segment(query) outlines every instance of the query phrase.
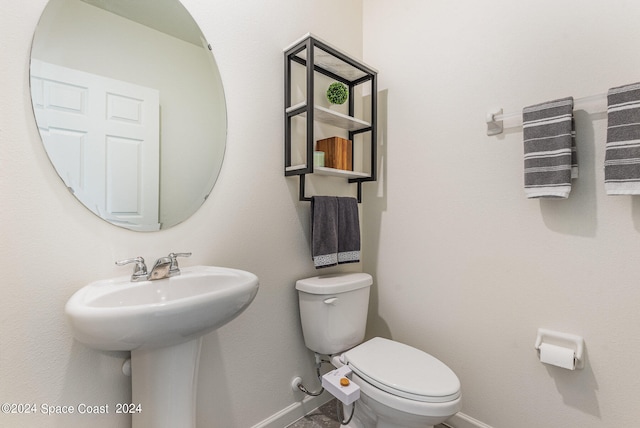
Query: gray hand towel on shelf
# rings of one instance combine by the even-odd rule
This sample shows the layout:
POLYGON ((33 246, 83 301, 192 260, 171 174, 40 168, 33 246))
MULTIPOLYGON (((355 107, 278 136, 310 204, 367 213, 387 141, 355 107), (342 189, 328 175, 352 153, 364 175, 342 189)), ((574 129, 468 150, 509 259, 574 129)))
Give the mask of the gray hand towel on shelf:
POLYGON ((608 195, 640 195, 640 83, 637 83, 609 89, 607 96, 608 104, 608 118, 605 160, 605 190, 608 195))
POLYGON ((360 257, 360 234, 357 201, 353 198, 347 198, 327 196, 314 196, 311 201, 311 237, 312 257, 316 268, 328 267, 343 263, 359 262, 360 257))
POLYGON ((524 169, 525 193, 528 198, 567 198, 571 190, 571 179, 576 178, 578 174, 573 113, 573 97, 565 98, 525 107, 523 111, 524 169))

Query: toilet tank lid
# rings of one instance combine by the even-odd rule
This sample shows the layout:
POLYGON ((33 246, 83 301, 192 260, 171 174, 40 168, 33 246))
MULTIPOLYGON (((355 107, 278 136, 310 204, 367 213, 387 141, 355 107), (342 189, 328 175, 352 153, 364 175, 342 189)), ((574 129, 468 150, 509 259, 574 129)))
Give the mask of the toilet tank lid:
POLYGON ((333 294, 356 290, 362 288, 371 286, 373 282, 372 276, 366 273, 338 273, 301 279, 296 282, 296 289, 311 294, 333 294))

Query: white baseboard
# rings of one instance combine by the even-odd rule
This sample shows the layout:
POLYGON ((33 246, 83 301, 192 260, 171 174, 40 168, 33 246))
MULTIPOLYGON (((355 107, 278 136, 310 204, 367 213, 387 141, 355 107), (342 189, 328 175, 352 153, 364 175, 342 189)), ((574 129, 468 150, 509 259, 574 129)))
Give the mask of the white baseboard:
MULTIPOLYGON (((305 397, 302 401, 294 403, 266 419, 256 424, 252 428, 282 428, 288 426, 334 398, 330 395, 325 393, 317 397, 305 397)), ((452 428, 492 428, 492 427, 461 412, 458 412, 444 423, 445 426, 452 428)))
POLYGON ((330 401, 333 397, 329 393, 324 393, 317 397, 305 397, 302 401, 294 403, 255 425, 251 428, 283 428, 298 420, 317 408, 330 401))
POLYGON ((465 414, 461 412, 458 412, 444 423, 447 426, 451 428, 492 428, 492 427, 465 414))

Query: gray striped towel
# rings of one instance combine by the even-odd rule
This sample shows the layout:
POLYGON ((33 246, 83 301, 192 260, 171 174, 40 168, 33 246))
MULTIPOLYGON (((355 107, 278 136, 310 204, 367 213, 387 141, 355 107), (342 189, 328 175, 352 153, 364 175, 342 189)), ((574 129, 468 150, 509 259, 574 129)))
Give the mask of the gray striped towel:
POLYGON ((605 160, 605 190, 608 195, 640 195, 640 83, 637 83, 609 89, 607 96, 608 102, 608 121, 605 160))
POLYGON ((578 174, 573 115, 573 97, 565 98, 525 107, 523 113, 524 167, 525 195, 529 198, 567 198, 571 190, 571 179, 576 178, 578 174))

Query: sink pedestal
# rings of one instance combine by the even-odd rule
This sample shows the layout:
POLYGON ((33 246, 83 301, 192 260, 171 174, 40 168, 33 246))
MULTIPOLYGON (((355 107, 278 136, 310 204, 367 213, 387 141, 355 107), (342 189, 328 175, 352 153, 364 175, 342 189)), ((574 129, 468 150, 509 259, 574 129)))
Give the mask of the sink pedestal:
POLYGON ((132 401, 134 405, 132 410, 132 428, 177 428, 196 428, 195 417, 197 376, 202 336, 177 345, 157 348, 131 350, 132 401))

